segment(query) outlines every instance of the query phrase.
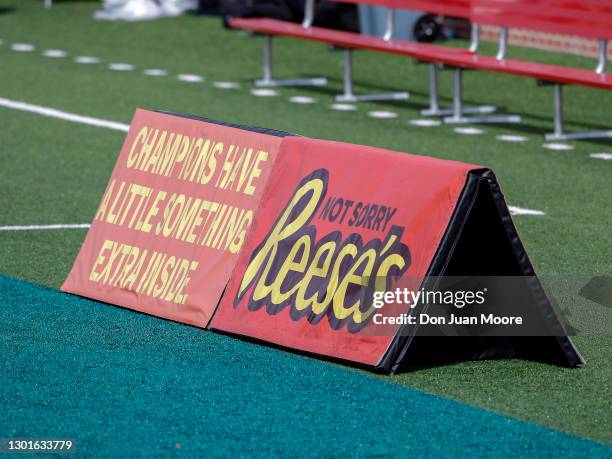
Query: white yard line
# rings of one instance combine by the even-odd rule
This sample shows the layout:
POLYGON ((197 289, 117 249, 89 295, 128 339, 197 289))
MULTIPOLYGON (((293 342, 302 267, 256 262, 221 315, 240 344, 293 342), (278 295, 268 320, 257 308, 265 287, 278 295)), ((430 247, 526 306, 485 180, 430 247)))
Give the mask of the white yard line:
POLYGON ((480 135, 484 133, 484 130, 478 128, 472 127, 459 127, 454 129, 454 132, 463 135, 480 135))
POLYGON ((179 74, 177 77, 178 80, 191 83, 197 83, 202 82, 205 80, 202 76, 193 74, 179 74))
POLYGON ((289 98, 289 101, 296 104, 312 104, 316 102, 316 99, 313 98, 308 96, 294 96, 289 98))
POLYGON ((164 76, 168 75, 168 71, 164 69, 150 68, 151 69, 147 69, 143 70, 143 74, 147 75, 148 76, 153 76, 157 77, 164 76))
POLYGON ((107 66, 110 70, 119 71, 130 71, 134 70, 134 66, 132 64, 126 63, 111 63, 107 66))
POLYGON ((251 94, 257 97, 273 97, 278 95, 278 93, 276 90, 265 88, 253 88, 255 89, 251 89, 251 94))
POLYGON ((499 135, 495 137, 498 140, 508 142, 525 142, 529 139, 525 136, 517 135, 499 135))
POLYGON ((439 126, 441 125, 441 121, 432 119, 414 119, 409 121, 409 124, 416 126, 423 127, 434 127, 439 126))
MULTIPOLYGON (((91 225, 87 223, 83 223, 81 224, 61 224, 39 225, 28 225, 6 226, 0 226, 0 231, 20 231, 43 230, 75 229, 88 229, 91 225)), ((512 215, 521 215, 542 216, 546 214, 540 210, 529 209, 513 206, 509 206, 509 209, 512 215)))
POLYGON ((236 82, 226 81, 216 81, 212 83, 215 88, 222 89, 236 89, 240 88, 240 84, 236 82))
POLYGON ((63 58, 67 57, 68 53, 66 51, 58 49, 49 49, 45 51, 41 54, 45 57, 54 58, 63 58))
POLYGON ((85 223, 83 224, 62 224, 40 225, 12 226, 0 226, 0 231, 19 231, 42 230, 69 229, 85 229, 90 227, 90 224, 85 223))
POLYGON ((14 43, 10 46, 13 51, 24 52, 31 52, 35 50, 35 49, 34 45, 27 43, 14 43))
POLYGON ((545 212, 538 210, 523 208, 515 206, 508 206, 510 211, 511 215, 523 215, 538 216, 542 216, 546 215, 545 212))
POLYGON ((116 130, 126 132, 129 130, 129 125, 117 122, 100 119, 66 112, 50 108, 3 98, 0 98, 0 107, 9 108, 38 114, 49 117, 61 119, 68 121, 116 130))
POLYGON ((94 56, 76 56, 74 60, 76 63, 89 65, 90 64, 95 64, 100 63, 100 59, 94 56))
POLYGON ((337 103, 331 105, 330 108, 334 110, 341 111, 352 111, 357 109, 356 105, 351 104, 347 104, 337 103))
POLYGON ((600 152, 602 153, 596 153, 590 154, 590 157, 594 159, 611 160, 612 160, 612 153, 604 152, 600 152))
POLYGON ((398 114, 394 112, 386 111, 370 111, 369 113, 368 111, 368 116, 375 118, 382 119, 390 119, 397 118, 398 114))
MULTIPOLYGON (((43 230, 70 229, 86 229, 91 226, 87 222, 82 224, 61 224, 39 225, 2 226, 0 226, 0 231, 20 231, 43 230)), ((542 216, 546 214, 540 210, 529 209, 513 206, 509 206, 509 209, 512 215, 521 215, 542 216)))
POLYGON ((545 143, 544 145, 543 143, 543 148, 556 151, 566 151, 573 150, 574 146, 569 144, 559 143, 545 143))

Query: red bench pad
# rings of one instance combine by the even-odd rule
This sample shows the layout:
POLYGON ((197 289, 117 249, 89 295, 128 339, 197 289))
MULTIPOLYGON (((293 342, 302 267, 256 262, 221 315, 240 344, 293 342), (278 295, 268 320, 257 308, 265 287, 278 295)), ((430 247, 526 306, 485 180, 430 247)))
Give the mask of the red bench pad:
POLYGON ((268 18, 230 19, 231 27, 271 35, 278 35, 325 43, 346 48, 363 49, 407 56, 427 62, 434 62, 457 67, 507 73, 564 84, 574 84, 612 90, 612 74, 597 74, 592 70, 537 63, 511 59, 499 61, 493 57, 476 55, 468 50, 408 41, 386 41, 381 38, 317 27, 305 28, 298 24, 268 18))

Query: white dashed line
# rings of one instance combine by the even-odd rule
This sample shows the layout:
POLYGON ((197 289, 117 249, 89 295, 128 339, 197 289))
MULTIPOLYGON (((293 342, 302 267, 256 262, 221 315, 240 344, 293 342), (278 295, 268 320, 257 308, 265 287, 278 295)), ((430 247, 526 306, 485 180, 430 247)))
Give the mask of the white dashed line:
POLYGON ((516 206, 510 206, 507 208, 509 208, 511 215, 516 215, 514 216, 523 215, 538 216, 542 216, 546 215, 545 212, 537 210, 518 207, 516 206))
POLYGON ((34 45, 26 43, 14 43, 10 46, 13 51, 22 52, 31 52, 35 50, 35 49, 34 45))
POLYGON ((330 108, 334 110, 341 111, 352 111, 357 109, 356 105, 348 104, 337 103, 331 105, 330 108))
POLYGON ((108 67, 110 70, 119 71, 130 71, 134 69, 134 66, 128 63, 110 63, 108 67))
POLYGON ((100 62, 100 59, 96 57, 92 56, 78 56, 73 60, 77 63, 82 64, 96 64, 100 62))
POLYGON ((454 132, 458 134, 465 135, 479 135, 484 133, 485 132, 481 129, 472 127, 459 127, 454 129, 454 132))
POLYGON ((16 226, 0 226, 0 231, 18 231, 41 230, 69 229, 85 229, 90 227, 90 224, 52 224, 50 225, 38 225, 16 226))
POLYGON ((612 160, 612 153, 609 153, 603 152, 601 153, 596 153, 590 154, 590 157, 596 159, 608 160, 612 160))
POLYGON ((240 88, 240 84, 236 82, 220 81, 216 81, 212 83, 214 87, 220 89, 236 89, 240 88))
POLYGON ((168 75, 168 71, 167 71, 163 69, 158 69, 152 68, 154 69, 145 69, 143 72, 144 75, 151 76, 164 76, 168 75))
POLYGON ((568 144, 558 143, 545 143, 547 144, 543 144, 543 148, 551 150, 560 151, 564 151, 573 150, 574 146, 568 144))
POLYGON ((428 119, 416 119, 408 121, 410 122, 408 123, 415 126, 424 127, 434 127, 442 125, 440 124, 442 123, 438 120, 428 119))
POLYGON ((390 119, 397 118, 398 114, 394 112, 386 111, 371 111, 367 114, 371 117, 381 119, 390 119))
POLYGON ((41 54, 45 57, 54 58, 64 58, 67 56, 67 52, 62 50, 56 49, 48 49, 50 50, 46 50, 41 54))
POLYGON ((300 104, 312 104, 316 102, 316 99, 306 96, 292 96, 294 97, 290 97, 289 101, 293 103, 300 104))
POLYGON ((179 74, 177 77, 178 80, 191 83, 196 83, 203 82, 204 78, 201 76, 193 74, 179 74))
POLYGON ((514 142, 518 143, 527 141, 528 139, 527 137, 518 135, 499 135, 495 137, 498 140, 508 142, 514 142))
POLYGON ((270 97, 277 96, 278 92, 272 89, 266 89, 256 88, 251 90, 251 94, 258 97, 270 97))

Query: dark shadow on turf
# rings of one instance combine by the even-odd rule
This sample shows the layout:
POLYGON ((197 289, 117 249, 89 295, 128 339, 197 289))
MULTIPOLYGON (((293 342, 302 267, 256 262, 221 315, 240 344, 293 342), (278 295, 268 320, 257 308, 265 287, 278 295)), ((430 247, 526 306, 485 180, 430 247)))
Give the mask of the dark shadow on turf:
MULTIPOLYGON (((491 126, 505 129, 512 132, 528 135, 540 136, 545 142, 545 135, 553 132, 553 116, 545 116, 513 110, 508 107, 497 105, 491 100, 485 102, 464 98, 464 106, 475 106, 485 104, 495 105, 498 109, 491 115, 519 115, 522 119, 521 123, 482 123, 448 124, 448 126, 458 127, 470 125, 477 126, 491 126), (537 122, 548 125, 545 127, 529 124, 529 121, 537 122)), ((387 108, 417 110, 428 109, 428 93, 407 88, 400 88, 383 85, 359 82, 354 85, 354 91, 356 95, 368 93, 381 93, 405 91, 411 95, 408 100, 388 100, 361 102, 352 102, 356 105, 369 104, 387 108)), ((323 86, 295 86, 275 87, 269 88, 279 90, 286 88, 295 90, 299 88, 304 94, 313 97, 328 96, 332 99, 329 103, 338 103, 334 99, 336 95, 342 94, 342 79, 335 77, 325 76, 330 84, 323 86)), ((601 124, 583 122, 564 118, 564 128, 566 133, 586 131, 604 131, 612 129, 612 125, 608 126, 601 124)), ((274 76, 279 79, 290 78, 310 78, 319 77, 323 75, 308 73, 297 72, 291 76, 274 76)), ((586 139, 591 143, 606 146, 612 146, 612 138, 586 139)), ((439 101, 441 108, 452 108, 452 97, 439 96, 439 101)), ((255 78, 241 78, 237 80, 246 87, 259 88, 254 85, 255 78)), ((442 117, 426 117, 435 120, 442 121, 442 117)), ((420 117, 420 112, 410 116, 420 117)))
POLYGON ((52 0, 52 7, 57 5, 66 4, 87 3, 102 3, 98 0, 52 0))

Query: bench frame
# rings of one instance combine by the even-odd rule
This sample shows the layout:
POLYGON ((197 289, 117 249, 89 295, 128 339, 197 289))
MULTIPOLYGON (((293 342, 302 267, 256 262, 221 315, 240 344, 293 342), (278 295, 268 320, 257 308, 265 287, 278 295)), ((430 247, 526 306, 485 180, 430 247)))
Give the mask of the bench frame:
MULTIPOLYGON (((465 69, 456 66, 453 70, 453 103, 451 116, 445 117, 444 122, 448 124, 475 124, 488 123, 492 124, 519 123, 523 120, 520 115, 489 115, 466 117, 466 111, 463 107, 463 73, 465 69)), ((500 34, 496 59, 502 61, 505 57, 507 48, 508 28, 503 28, 500 34)), ((470 50, 475 54, 477 53, 480 41, 480 24, 473 22, 470 50)), ((478 112, 482 114, 488 112, 478 112)))
MULTIPOLYGON (((567 133, 564 128, 563 93, 563 85, 559 83, 552 83, 554 86, 553 99, 554 97, 554 131, 545 135, 545 140, 573 140, 584 139, 607 138, 612 138, 612 130, 596 131, 587 131, 567 133)), ((596 74, 602 74, 605 72, 607 63, 607 39, 599 39, 599 48, 597 64, 595 70, 596 74)), ((546 85, 551 85, 545 81, 546 85)))
POLYGON ((327 78, 323 77, 302 78, 288 79, 277 79, 273 78, 273 71, 272 62, 273 58, 272 49, 272 35, 264 35, 263 62, 263 78, 254 82, 255 86, 260 87, 298 86, 324 86, 328 83, 327 78))
MULTIPOLYGON (((472 22, 470 49, 460 50, 416 43, 392 40, 394 28, 394 8, 387 8, 386 28, 384 36, 373 40, 370 46, 365 38, 355 38, 355 46, 351 46, 352 36, 358 34, 332 31, 328 42, 322 29, 310 29, 314 18, 314 0, 306 0, 304 19, 301 25, 305 32, 301 35, 299 26, 283 31, 282 25, 276 34, 274 25, 250 28, 243 24, 246 30, 258 31, 265 35, 264 50, 264 78, 256 82, 257 86, 306 85, 319 85, 327 83, 323 78, 276 80, 272 78, 272 59, 271 36, 288 36, 321 42, 341 47, 344 51, 343 93, 335 97, 338 102, 350 102, 380 100, 404 100, 408 98, 408 93, 369 94, 355 95, 353 91, 353 69, 352 54, 355 49, 371 49, 376 51, 407 56, 429 65, 429 107, 421 111, 422 116, 442 116, 445 123, 453 124, 476 123, 519 123, 522 117, 516 115, 489 115, 497 109, 493 106, 465 107, 463 103, 463 71, 468 70, 480 70, 504 73, 531 78, 547 86, 553 85, 554 131, 545 135, 547 140, 593 139, 603 137, 612 138, 612 130, 568 133, 564 131, 563 102, 563 84, 573 84, 610 90, 612 83, 612 75, 605 73, 606 63, 607 39, 600 39, 597 63, 593 73, 587 70, 527 61, 506 59, 508 35, 508 24, 497 22, 501 27, 496 56, 477 55, 480 38, 480 23, 472 22), (452 108, 440 108, 439 99, 438 74, 440 67, 453 69, 453 99, 452 108)), ((483 17, 481 22, 489 24, 489 18, 483 17)), ((475 18, 479 15, 469 15, 475 18)))
MULTIPOLYGON (((343 88, 343 94, 335 96, 336 102, 343 102, 350 103, 362 101, 402 100, 409 100, 409 92, 399 92, 355 95, 353 91, 353 72, 352 57, 353 49, 347 48, 343 49, 344 57, 343 88)), ((383 40, 388 41, 392 40, 395 26, 395 9, 387 9, 385 34, 383 36, 383 40)))
MULTIPOLYGON (((545 140, 570 140, 581 139, 612 138, 612 130, 576 132, 567 133, 564 128, 564 119, 563 110, 564 106, 563 89, 564 84, 580 84, 578 80, 574 82, 563 82, 563 76, 548 79, 544 76, 535 79, 539 86, 553 86, 553 132, 545 134, 545 140)), ((508 34, 508 25, 511 24, 515 27, 531 28, 529 25, 510 20, 499 20, 495 19, 490 23, 500 26, 500 34, 496 59, 501 62, 506 62, 506 58, 508 34)), ((594 69, 594 74, 605 75, 607 60, 607 53, 609 34, 606 38, 606 32, 597 31, 590 35, 599 38, 598 43, 599 47, 596 65, 594 69)), ((510 19, 513 11, 503 9, 496 13, 503 15, 507 14, 510 19)), ((513 74, 521 74, 515 70, 506 72, 513 74)), ((489 67, 489 70, 503 71, 502 67, 496 70, 489 67)), ((452 122, 457 119, 456 115, 448 121, 452 122)), ((577 35, 588 36, 583 31, 577 35)), ((583 79, 585 85, 589 86, 587 79, 583 79)), ((482 18, 484 22, 489 23, 488 18, 482 18)), ((535 26, 533 26, 533 30, 540 30, 535 26)), ((553 30, 549 30, 564 33, 570 33, 553 30)), ((481 19, 475 15, 476 20, 481 19)), ((545 27, 541 30, 548 31, 545 27)), ((455 91, 459 90, 456 85, 455 91)))
MULTIPOLYGON (((263 60, 263 78, 254 82, 255 86, 260 87, 295 86, 324 86, 328 83, 327 78, 323 77, 288 79, 277 79, 273 78, 273 67, 272 36, 267 34, 264 37, 263 60)), ((303 22, 301 27, 308 28, 311 26, 314 19, 314 8, 315 0, 306 0, 303 22)))
MULTIPOLYGON (((336 96, 335 101, 350 103, 364 101, 405 100, 409 99, 409 93, 404 91, 378 94, 368 94, 358 95, 354 93, 352 56, 354 48, 344 47, 343 93, 336 96)), ((272 45, 271 40, 273 35, 264 33, 263 78, 255 81, 255 85, 259 87, 290 86, 322 86, 327 84, 327 80, 321 77, 317 78, 287 79, 282 80, 273 78, 272 73, 272 45)), ((438 82, 438 63, 429 63, 429 83, 430 89, 429 100, 430 106, 422 111, 423 116, 444 116, 453 114, 456 110, 452 108, 440 108, 438 82)), ((395 9, 387 7, 386 28, 382 39, 387 42, 392 42, 395 24, 395 9)), ((314 0, 306 0, 304 16, 301 26, 305 29, 309 29, 312 25, 314 18, 314 0)), ((466 107, 460 104, 461 114, 482 114, 495 112, 497 107, 490 105, 471 107, 466 107)), ((478 34, 473 34, 472 46, 478 45, 478 34)))

